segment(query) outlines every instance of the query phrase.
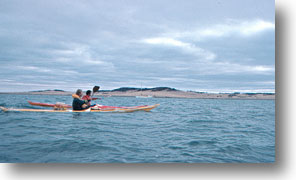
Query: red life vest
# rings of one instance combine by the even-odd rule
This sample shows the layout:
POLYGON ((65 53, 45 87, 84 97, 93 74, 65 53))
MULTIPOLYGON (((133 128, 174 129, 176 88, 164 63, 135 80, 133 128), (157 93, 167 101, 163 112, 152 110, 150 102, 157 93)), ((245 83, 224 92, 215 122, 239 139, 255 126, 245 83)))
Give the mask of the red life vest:
POLYGON ((92 100, 92 98, 90 96, 86 95, 81 98, 84 100, 92 100))
POLYGON ((86 95, 82 97, 82 100, 88 100, 88 102, 89 100, 88 105, 90 105, 90 102, 92 99, 90 96, 86 95))

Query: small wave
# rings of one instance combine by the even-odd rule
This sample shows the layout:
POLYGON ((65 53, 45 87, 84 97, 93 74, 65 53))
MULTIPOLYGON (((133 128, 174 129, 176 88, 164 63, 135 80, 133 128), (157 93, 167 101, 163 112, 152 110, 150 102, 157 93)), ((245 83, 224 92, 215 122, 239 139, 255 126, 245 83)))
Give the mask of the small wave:
POLYGON ((196 141, 190 141, 188 144, 188 145, 193 146, 208 145, 216 144, 218 142, 216 140, 212 141, 205 141, 207 140, 198 141, 194 140, 196 141))
POLYGON ((218 151, 218 152, 227 153, 239 153, 252 151, 252 150, 249 145, 228 145, 228 146, 220 148, 218 151))
POLYGON ((193 157, 195 156, 189 153, 183 153, 180 155, 189 157, 193 157))
POLYGON ((169 146, 168 148, 175 150, 182 149, 184 149, 184 147, 176 146, 169 146))
POLYGON ((72 152, 89 152, 90 150, 98 152, 103 151, 118 151, 116 148, 104 145, 103 145, 98 141, 93 142, 77 140, 61 139, 50 143, 53 144, 49 147, 45 147, 44 151, 49 152, 72 152))
POLYGON ((195 123, 216 123, 214 124, 221 123, 227 123, 224 121, 210 120, 191 120, 188 122, 195 123))

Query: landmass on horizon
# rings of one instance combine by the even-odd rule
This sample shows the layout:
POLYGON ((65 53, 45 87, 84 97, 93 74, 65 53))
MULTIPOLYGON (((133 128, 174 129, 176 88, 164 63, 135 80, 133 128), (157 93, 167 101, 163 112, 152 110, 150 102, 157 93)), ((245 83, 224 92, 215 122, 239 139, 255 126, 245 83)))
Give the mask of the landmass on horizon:
MULTIPOLYGON (((110 96, 135 97, 144 97, 167 98, 188 98, 209 99, 275 99, 275 93, 243 93, 239 92, 229 93, 213 93, 193 91, 184 91, 173 88, 167 87, 142 88, 129 87, 122 87, 117 89, 109 90, 101 90, 95 94, 95 96, 112 97, 110 96)), ((55 89, 53 90, 42 90, 23 92, 0 92, 0 94, 18 94, 39 95, 70 95, 75 92, 60 90, 62 89, 55 89)))

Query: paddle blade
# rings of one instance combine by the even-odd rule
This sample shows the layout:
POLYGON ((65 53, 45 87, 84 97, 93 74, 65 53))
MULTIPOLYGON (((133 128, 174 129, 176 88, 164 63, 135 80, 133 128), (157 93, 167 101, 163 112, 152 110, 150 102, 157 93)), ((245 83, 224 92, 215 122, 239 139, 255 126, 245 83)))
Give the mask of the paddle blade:
POLYGON ((95 92, 99 92, 98 91, 100 88, 100 86, 94 86, 93 89, 93 93, 95 92))

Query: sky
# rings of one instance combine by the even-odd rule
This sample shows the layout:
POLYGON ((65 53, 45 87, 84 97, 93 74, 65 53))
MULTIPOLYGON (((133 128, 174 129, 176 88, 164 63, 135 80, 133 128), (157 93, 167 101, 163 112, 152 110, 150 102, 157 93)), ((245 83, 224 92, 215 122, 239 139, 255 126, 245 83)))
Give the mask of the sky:
POLYGON ((51 89, 60 89, 70 91, 74 91, 78 88, 85 90, 97 85, 106 90, 122 87, 170 87, 182 90, 209 92, 275 92, 275 5, 273 0, 158 0, 145 1, 141 0, 90 0, 86 1, 72 0, 54 0, 50 1, 42 0, 38 1, 34 0, 0 0, 0 92, 12 92, 51 89))

